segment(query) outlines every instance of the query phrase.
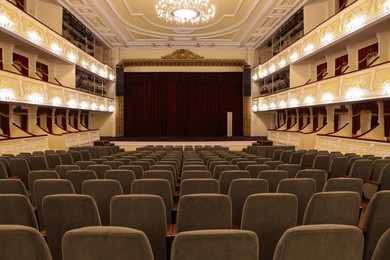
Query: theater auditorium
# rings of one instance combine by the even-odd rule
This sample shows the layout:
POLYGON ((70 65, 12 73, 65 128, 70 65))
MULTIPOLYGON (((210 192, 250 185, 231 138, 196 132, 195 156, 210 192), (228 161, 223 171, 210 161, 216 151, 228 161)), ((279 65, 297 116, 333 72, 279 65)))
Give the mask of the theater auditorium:
POLYGON ((0 260, 7 260, 363 260, 390 260, 390 0, 94 0, 0 0, 0 260))

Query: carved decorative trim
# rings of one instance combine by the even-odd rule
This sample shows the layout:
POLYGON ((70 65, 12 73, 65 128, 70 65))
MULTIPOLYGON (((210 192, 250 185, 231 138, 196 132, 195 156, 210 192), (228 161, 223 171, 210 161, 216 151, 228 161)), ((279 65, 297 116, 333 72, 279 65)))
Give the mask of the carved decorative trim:
POLYGON ((170 54, 163 56, 160 57, 163 59, 191 59, 193 60, 204 59, 204 57, 196 54, 194 52, 184 49, 180 49, 175 51, 170 54))
POLYGON ((124 67, 122 68, 129 67, 156 66, 201 66, 240 67, 250 67, 248 63, 244 60, 232 59, 204 59, 203 56, 200 56, 188 50, 181 49, 175 51, 170 54, 161 57, 161 59, 125 59, 120 61, 117 66, 124 67))

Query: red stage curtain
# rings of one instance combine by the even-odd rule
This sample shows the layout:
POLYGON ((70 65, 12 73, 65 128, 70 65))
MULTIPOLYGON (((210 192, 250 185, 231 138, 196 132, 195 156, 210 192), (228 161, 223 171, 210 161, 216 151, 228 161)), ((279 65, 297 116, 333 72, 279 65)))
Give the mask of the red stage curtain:
POLYGON ((324 115, 324 125, 326 124, 327 120, 327 112, 325 107, 314 107, 313 110, 313 131, 317 131, 316 130, 318 126, 318 119, 319 115, 324 115))
POLYGON ((378 43, 376 43, 358 50, 358 66, 359 70, 367 68, 369 64, 367 64, 367 59, 372 56, 378 54, 378 43))
POLYGON ((303 125, 303 120, 304 116, 307 116, 308 120, 307 118, 307 124, 311 123, 310 122, 310 109, 308 108, 300 108, 298 112, 299 114, 299 120, 298 122, 299 126, 299 130, 303 129, 306 125, 303 125))
POLYGON ((191 73, 169 72, 149 72, 145 73, 125 73, 125 90, 124 100, 125 136, 227 136, 227 112, 233 112, 233 136, 243 136, 243 81, 242 72, 226 73, 191 73))
POLYGON ((347 65, 348 63, 348 54, 345 55, 340 57, 339 57, 335 59, 335 76, 337 76, 342 75, 344 71, 343 70, 343 65, 347 65))
POLYGON ((374 102, 369 102, 354 104, 352 104, 353 117, 352 126, 352 133, 353 135, 357 133, 361 126, 360 117, 361 112, 364 110, 370 111, 372 115, 371 116, 371 128, 372 128, 378 125, 378 109, 377 102, 373 101, 374 102))
POLYGON ((346 7, 348 2, 348 0, 338 0, 339 4, 339 11, 340 11, 346 7))
POLYGON ((2 48, 0 48, 0 69, 3 70, 3 61, 2 48))
POLYGON ((14 66, 19 70, 22 75, 27 76, 29 75, 29 67, 28 58, 18 54, 14 53, 13 54, 13 58, 14 66))
POLYGON ((384 127, 385 137, 389 137, 390 135, 390 100, 386 100, 385 102, 384 100, 384 127))
POLYGON ((66 118, 66 110, 64 109, 56 109, 55 114, 55 121, 57 124, 59 126, 64 129, 66 129, 66 123, 67 125, 66 118), (57 116, 60 116, 61 120, 59 123, 57 120, 57 116))
POLYGON ((295 126, 297 118, 296 115, 296 110, 294 109, 290 109, 292 110, 287 110, 287 129, 290 129, 294 124, 295 126), (293 114, 294 116, 295 114, 294 121, 292 121, 293 114))
POLYGON ((326 62, 317 66, 317 81, 319 81, 323 79, 327 73, 327 64, 326 62))
POLYGON ((44 81, 48 82, 48 66, 42 63, 38 62, 36 62, 36 70, 39 76, 44 81))
POLYGON ((9 105, 7 104, 0 104, 0 126, 3 132, 3 135, 6 136, 10 136, 10 132, 9 115, 9 105))

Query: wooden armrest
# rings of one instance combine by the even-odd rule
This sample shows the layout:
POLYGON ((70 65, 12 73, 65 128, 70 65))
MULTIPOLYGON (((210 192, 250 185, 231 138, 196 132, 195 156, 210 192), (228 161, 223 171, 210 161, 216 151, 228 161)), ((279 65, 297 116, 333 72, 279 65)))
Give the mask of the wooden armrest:
POLYGON ((172 233, 173 225, 175 224, 167 224, 166 234, 166 238, 169 239, 172 237, 172 233))
POLYGON ((45 239, 47 235, 46 233, 46 230, 41 230, 40 232, 45 239))
POLYGON ((177 225, 175 224, 169 224, 171 227, 171 234, 170 238, 174 239, 173 238, 177 235, 177 225))
POLYGON ((379 182, 371 181, 364 181, 364 183, 371 184, 375 186, 380 186, 380 183, 379 182))
POLYGON ((20 176, 10 176, 9 179, 21 179, 20 176))
POLYGON ((236 224, 232 224, 232 229, 238 229, 236 230, 240 229, 240 226, 236 224))
POLYGON ((173 212, 177 212, 178 207, 178 203, 173 203, 172 210, 173 212))

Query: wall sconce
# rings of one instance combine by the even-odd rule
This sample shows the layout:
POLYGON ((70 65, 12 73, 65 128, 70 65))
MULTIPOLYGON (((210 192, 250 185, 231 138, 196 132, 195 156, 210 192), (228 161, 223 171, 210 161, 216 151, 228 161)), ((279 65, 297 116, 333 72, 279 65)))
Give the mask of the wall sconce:
POLYGON ((6 87, 4 87, 0 89, 0 99, 3 100, 13 100, 15 99, 15 95, 14 91, 10 88, 6 87))
POLYGON ((62 50, 57 43, 53 43, 51 46, 51 50, 56 54, 62 53, 61 52, 62 50))
POLYGON ((99 110, 104 111, 106 110, 106 108, 102 103, 99 107, 99 110))
POLYGON ((269 108, 267 104, 263 104, 261 107, 261 109, 265 111, 265 110, 269 110, 267 109, 269 108))
POLYGON ((39 43, 41 42, 41 38, 38 33, 34 30, 32 32, 31 30, 28 34, 28 36, 29 40, 35 43, 39 43))
POLYGON ((351 32, 350 33, 355 31, 362 27, 364 23, 364 17, 362 16, 355 16, 355 17, 351 19, 351 20, 346 26, 346 27, 347 32, 351 32))
POLYGON ((270 70, 271 73, 273 73, 276 69, 275 65, 272 65, 269 70, 270 70))
POLYGON ((75 53, 74 52, 70 52, 68 55, 69 60, 73 62, 75 62, 77 59, 77 57, 75 53))
POLYGON ((86 109, 90 106, 89 105, 86 101, 82 101, 80 104, 80 106, 82 109, 86 109))
POLYGON ((270 107, 271 109, 275 109, 276 108, 276 104, 273 102, 271 102, 270 107))
POLYGON ((68 106, 73 107, 77 107, 77 103, 75 99, 71 99, 67 102, 68 106))
POLYGON ((282 101, 279 102, 279 107, 284 108, 285 108, 287 104, 286 103, 286 102, 282 100, 282 101))
POLYGON ((88 67, 88 62, 86 60, 82 60, 81 64, 82 64, 83 67, 88 67))
POLYGON ((333 101, 334 97, 332 93, 328 92, 327 92, 323 94, 321 100, 326 103, 329 103, 333 101))
POLYGON ((283 58, 279 63, 279 67, 281 68, 285 66, 286 62, 283 58))
POLYGON ((0 26, 5 28, 10 29, 13 27, 13 23, 5 12, 1 12, 3 13, 0 13, 0 26))
POLYGON ((92 103, 91 105, 91 109, 96 110, 97 108, 97 104, 96 103, 92 103))
POLYGON ((289 103, 289 106, 292 107, 297 107, 299 105, 299 101, 295 98, 292 98, 289 103))
POLYGON ((361 99, 364 95, 364 90, 361 88, 357 86, 349 88, 346 92, 346 98, 349 100, 354 100, 361 99))
POLYGON ((305 100, 304 101, 305 104, 308 105, 312 105, 314 102, 314 98, 311 96, 306 96, 305 100))
POLYGON ((115 111, 115 107, 112 105, 111 104, 108 108, 109 113, 110 112, 114 112, 115 111))
POLYGON ((109 74, 109 80, 114 81, 115 79, 114 75, 113 74, 109 74))
POLYGON ((304 52, 307 54, 311 53, 314 49, 314 45, 313 44, 309 44, 304 48, 304 52))
POLYGON ((104 78, 108 77, 107 76, 107 72, 102 69, 99 70, 99 75, 104 78))
POLYGON ((390 96, 390 81, 388 80, 386 80, 383 84, 382 86, 384 91, 385 95, 390 96))
POLYGON ((43 103, 43 98, 41 94, 37 93, 31 93, 28 97, 29 101, 33 103, 39 104, 43 103))
POLYGON ((62 105, 62 99, 60 97, 56 96, 57 97, 53 97, 52 101, 53 105, 58 106, 62 105))
POLYGON ((290 59, 292 62, 297 60, 298 56, 298 55, 295 51, 290 57, 290 59))
POLYGON ((94 74, 95 73, 97 72, 97 68, 93 63, 91 66, 91 70, 94 74))
POLYGON ((333 40, 333 36, 332 33, 329 32, 325 34, 325 35, 321 40, 322 43, 325 44, 329 43, 333 40))
POLYGON ((252 107, 252 111, 255 112, 257 112, 258 111, 258 107, 255 103, 252 107))

